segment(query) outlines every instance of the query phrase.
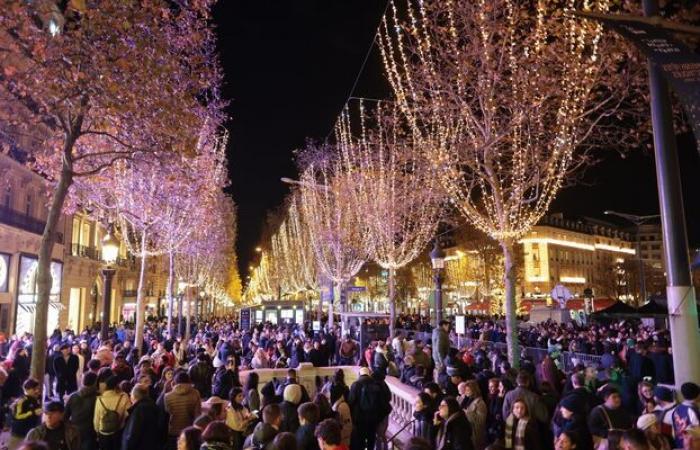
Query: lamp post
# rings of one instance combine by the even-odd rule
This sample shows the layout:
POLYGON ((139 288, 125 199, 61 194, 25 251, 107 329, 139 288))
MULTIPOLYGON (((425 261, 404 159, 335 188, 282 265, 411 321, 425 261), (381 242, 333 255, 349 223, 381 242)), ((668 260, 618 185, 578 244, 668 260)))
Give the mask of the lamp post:
POLYGON ((439 240, 436 239, 434 247, 430 254, 431 262, 433 270, 433 278, 435 285, 434 299, 435 307, 435 319, 434 326, 437 327, 442 319, 442 284, 444 280, 445 253, 440 244, 439 240))
POLYGON ((649 221, 654 220, 660 217, 659 215, 650 215, 642 216, 624 213, 609 210, 605 210, 604 214, 620 217, 634 224, 636 228, 636 250, 639 269, 639 281, 640 295, 641 303, 638 299, 637 305, 638 307, 645 302, 647 297, 646 292, 646 283, 644 269, 644 265, 641 253, 641 246, 640 229, 643 224, 649 221))
POLYGON ((101 270, 101 274, 103 278, 103 305, 101 329, 101 340, 108 340, 109 325, 110 321, 111 300, 112 281, 115 274, 116 270, 113 266, 117 259, 120 245, 115 236, 111 224, 107 234, 102 241, 102 259, 106 265, 101 270))

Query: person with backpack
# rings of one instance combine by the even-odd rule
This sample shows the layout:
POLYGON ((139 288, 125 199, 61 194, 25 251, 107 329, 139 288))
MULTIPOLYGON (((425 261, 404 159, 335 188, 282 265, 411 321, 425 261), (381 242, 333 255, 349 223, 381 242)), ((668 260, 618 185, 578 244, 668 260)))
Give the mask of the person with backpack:
POLYGON ((681 392, 684 399, 682 403, 676 407, 672 415, 673 431, 675 448, 683 448, 683 437, 685 432, 689 429, 700 426, 700 410, 698 405, 700 401, 700 388, 696 383, 688 382, 681 385, 681 392))
POLYGON ((351 411, 353 426, 351 440, 351 450, 373 449, 376 441, 376 432, 379 425, 388 415, 390 411, 390 391, 387 397, 388 389, 383 381, 377 380, 371 376, 369 368, 361 367, 358 380, 351 385, 348 401, 351 411))
POLYGON ((14 402, 11 408, 12 414, 10 437, 7 446, 9 450, 13 450, 17 449, 29 431, 40 424, 40 420, 42 413, 41 405, 39 401, 40 391, 40 383, 32 378, 26 380, 23 384, 24 395, 14 402))
POLYGON ((590 413, 588 419, 588 428, 593 437, 594 447, 598 445, 602 441, 608 438, 608 433, 613 430, 628 430, 634 427, 634 423, 632 415, 623 408, 621 396, 618 389, 609 385, 604 388, 602 392, 604 403, 593 408, 590 413))
POLYGON ((99 450, 119 450, 121 445, 121 439, 127 413, 127 409, 132 406, 128 394, 121 392, 118 388, 119 378, 113 375, 105 381, 106 388, 104 392, 97 398, 93 422, 97 436, 99 450))
POLYGON ((82 378, 82 388, 70 396, 66 404, 64 416, 65 420, 77 427, 81 437, 81 450, 95 450, 97 447, 97 439, 95 429, 93 423, 96 400, 98 395, 97 384, 97 374, 90 372, 86 372, 82 378))

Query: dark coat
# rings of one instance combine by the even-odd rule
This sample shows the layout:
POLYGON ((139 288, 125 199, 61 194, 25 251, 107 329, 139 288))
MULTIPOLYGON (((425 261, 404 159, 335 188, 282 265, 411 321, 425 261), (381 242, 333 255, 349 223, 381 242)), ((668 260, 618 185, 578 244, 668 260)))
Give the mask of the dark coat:
MULTIPOLYGON (((76 427, 68 423, 63 423, 64 433, 64 445, 67 450, 78 450, 81 448, 80 439, 80 435, 76 427)), ((48 429, 45 424, 42 424, 29 431, 26 437, 26 441, 45 441, 46 436, 48 429)))
POLYGON ((93 422, 96 401, 98 392, 96 386, 84 387, 70 395, 65 406, 65 412, 64 419, 78 428, 81 438, 81 450, 92 450, 97 448, 96 435, 93 422))
POLYGON ((434 410, 427 408, 420 411, 414 412, 413 416, 415 420, 413 427, 413 436, 423 438, 433 446, 435 439, 435 428, 433 424, 433 420, 434 410))
POLYGON ((649 353, 649 357, 653 364, 656 377, 655 383, 674 384, 674 376, 672 356, 664 349, 664 350, 653 351, 649 353))
POLYGON ((319 450, 317 438, 314 436, 315 426, 316 425, 310 424, 300 426, 296 432, 297 449, 304 450, 319 450))
POLYGON ((67 388, 69 392, 77 391, 77 380, 76 375, 79 368, 79 360, 76 355, 70 354, 67 360, 59 353, 59 356, 53 359, 53 369, 59 383, 63 383, 67 388))
POLYGON ((235 387, 241 387, 238 372, 235 370, 227 370, 224 365, 215 372, 213 379, 212 395, 217 396, 223 399, 227 399, 232 388, 235 387))
MULTIPOLYGON (((540 433, 537 421, 530 418, 525 428, 524 445, 525 450, 540 450, 544 447, 540 433)), ((515 443, 515 435, 517 431, 517 421, 514 420, 512 431, 512 436, 511 436, 513 444, 515 443)), ((511 448, 506 447, 507 450, 511 448)))
POLYGON ((440 427, 437 432, 435 447, 438 450, 474 450, 471 438, 472 431, 471 426, 462 410, 459 410, 447 419, 440 427))
POLYGON ((355 425, 362 426, 361 424, 372 423, 377 424, 383 420, 391 411, 391 393, 386 383, 382 380, 378 380, 367 375, 362 375, 351 385, 348 397, 348 404, 351 410, 351 416, 355 425), (378 397, 376 402, 379 406, 376 410, 368 411, 363 410, 361 406, 361 396, 363 389, 371 389, 378 397))
MULTIPOLYGON (((200 360, 195 364, 191 366, 188 372, 194 387, 199 391, 201 398, 208 398, 211 394, 211 383, 213 371, 213 368, 209 362, 200 360)), ((226 394, 223 398, 227 398, 226 394)))
POLYGON ((156 404, 149 398, 145 398, 132 405, 128 410, 128 414, 122 437, 122 450, 129 450, 152 449, 159 448, 162 444, 161 437, 163 432, 156 432, 159 427, 159 422, 158 418, 159 414, 156 404))
POLYGON ((279 404, 282 415, 282 421, 279 430, 281 432, 287 432, 296 433, 300 425, 299 423, 297 409, 299 406, 287 401, 284 401, 279 404))

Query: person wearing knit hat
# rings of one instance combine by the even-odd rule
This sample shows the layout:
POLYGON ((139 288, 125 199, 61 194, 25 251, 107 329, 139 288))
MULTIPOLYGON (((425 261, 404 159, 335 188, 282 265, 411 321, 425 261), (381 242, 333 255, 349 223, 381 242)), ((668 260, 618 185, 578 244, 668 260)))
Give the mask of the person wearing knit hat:
POLYGON ((302 394, 300 386, 296 384, 290 384, 285 387, 283 394, 283 401, 280 405, 282 416, 282 422, 279 431, 295 433, 300 426, 298 418, 297 409, 301 401, 302 394))
POLYGON ((556 440, 562 433, 567 432, 574 433, 576 448, 581 449, 589 449, 593 448, 593 441, 586 422, 586 417, 582 410, 582 406, 575 396, 566 396, 560 401, 559 406, 552 420, 552 429, 556 440))
POLYGON ((643 432, 646 439, 649 444, 649 448, 657 450, 671 450, 670 442, 668 438, 662 434, 661 428, 657 418, 653 413, 647 413, 649 414, 644 414, 639 417, 636 423, 637 428, 643 432))

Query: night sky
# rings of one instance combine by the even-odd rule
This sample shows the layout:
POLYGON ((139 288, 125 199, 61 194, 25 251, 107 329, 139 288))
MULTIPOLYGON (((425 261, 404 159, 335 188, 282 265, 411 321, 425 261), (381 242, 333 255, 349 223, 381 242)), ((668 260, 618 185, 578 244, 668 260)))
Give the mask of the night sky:
MULTIPOLYGON (((221 59, 225 72, 224 96, 229 100, 229 171, 232 182, 230 190, 238 207, 238 253, 242 275, 255 253, 267 213, 280 205, 288 191, 280 177, 297 177, 292 152, 301 147, 307 138, 324 139, 329 133, 350 92, 367 53, 385 6, 385 0, 360 1, 333 0, 255 1, 223 0, 215 8, 221 59)), ((659 210, 652 151, 635 151, 623 158, 615 153, 608 155, 603 163, 587 172, 584 184, 562 191, 550 210, 602 218, 605 209, 638 214, 654 214, 659 210)), ((682 138, 680 148, 689 232, 692 244, 700 246, 700 192, 698 179, 700 159, 691 139, 682 138)), ((390 92, 382 77, 382 65, 375 47, 359 79, 353 96, 385 99, 390 92)))

